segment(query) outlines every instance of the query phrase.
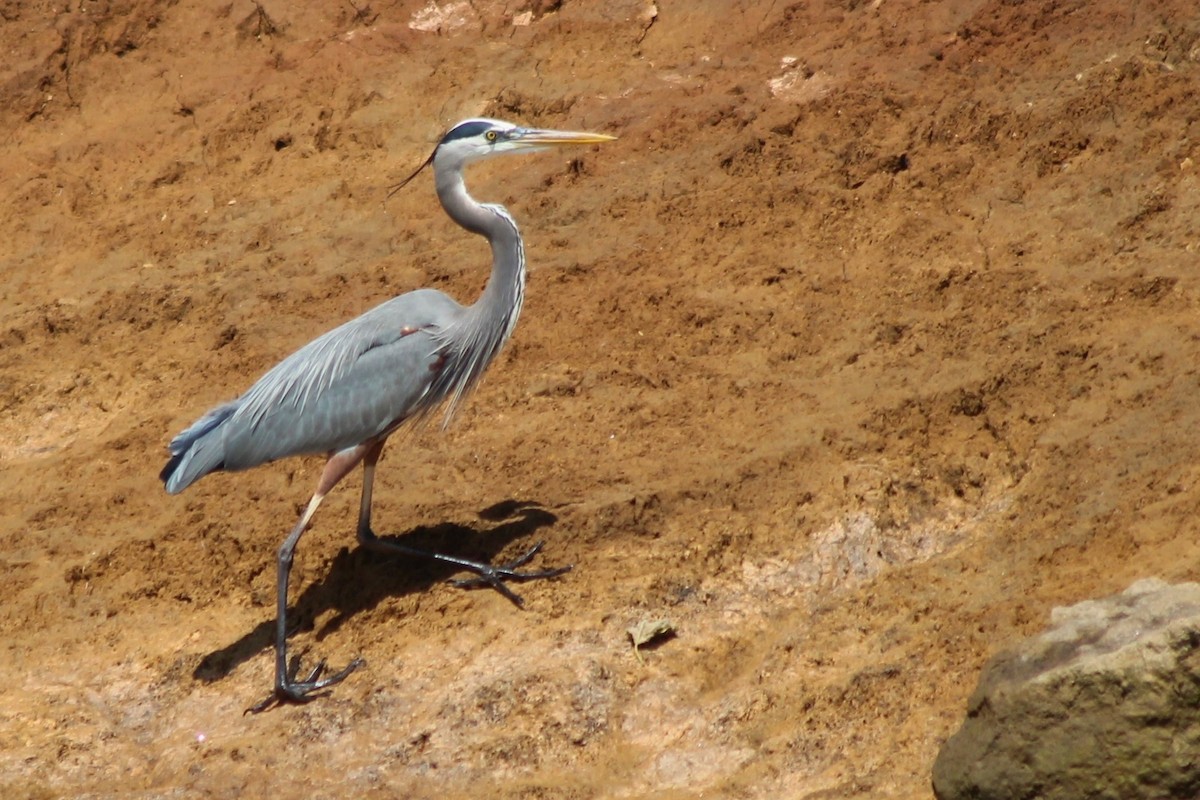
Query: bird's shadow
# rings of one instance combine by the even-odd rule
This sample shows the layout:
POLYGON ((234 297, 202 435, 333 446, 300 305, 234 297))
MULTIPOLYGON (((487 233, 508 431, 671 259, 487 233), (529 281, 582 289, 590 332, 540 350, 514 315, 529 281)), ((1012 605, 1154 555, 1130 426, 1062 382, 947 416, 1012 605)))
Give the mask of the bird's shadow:
MULTIPOLYGON (((312 630, 315 620, 331 608, 337 613, 322 625, 315 637, 319 640, 335 631, 356 613, 373 608, 384 598, 420 592, 463 571, 455 566, 422 558, 384 555, 359 547, 341 549, 323 577, 305 588, 288 610, 289 635, 302 630, 312 630)), ((447 553, 489 563, 509 544, 557 521, 557 517, 538 504, 509 499, 484 509, 477 514, 484 525, 476 527, 447 522, 432 526, 421 526, 399 535, 380 538, 429 552, 447 553)), ((193 678, 206 682, 222 680, 241 664, 275 644, 275 619, 273 615, 235 641, 204 656, 193 672, 193 678)))

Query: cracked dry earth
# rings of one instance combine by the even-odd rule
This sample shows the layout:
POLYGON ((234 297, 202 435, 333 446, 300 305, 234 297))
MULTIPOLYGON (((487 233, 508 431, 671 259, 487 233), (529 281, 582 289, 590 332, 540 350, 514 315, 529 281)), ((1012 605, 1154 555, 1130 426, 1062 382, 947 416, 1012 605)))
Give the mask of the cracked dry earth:
POLYGON ((930 798, 929 770, 989 655, 1043 626, 1052 607, 1119 590, 1138 578, 1197 579, 1200 185, 1200 27, 1192 1, 588 2, 584 0, 287 4, 273 0, 38 0, 0 3, 0 191, 0 559, 6 586, 0 612, 0 796, 23 797, 930 798), (524 586, 524 612, 494 593, 456 590, 446 569, 375 558, 354 545, 358 475, 330 495, 300 547, 292 591, 296 651, 339 665, 360 654, 368 665, 317 703, 242 716, 270 685, 275 549, 309 496, 321 459, 292 459, 242 474, 212 476, 175 498, 156 481, 170 436, 307 340, 399 292, 430 285, 470 302, 486 280, 488 249, 445 219, 427 177, 384 200, 452 122, 474 114, 620 136, 605 147, 479 165, 468 177, 478 198, 505 203, 523 226, 531 268, 525 310, 513 340, 448 433, 429 428, 391 442, 375 483, 378 533, 474 558, 505 559, 544 539, 537 565, 575 564, 566 577, 524 586), (633 651, 626 628, 662 618, 676 634, 633 651))

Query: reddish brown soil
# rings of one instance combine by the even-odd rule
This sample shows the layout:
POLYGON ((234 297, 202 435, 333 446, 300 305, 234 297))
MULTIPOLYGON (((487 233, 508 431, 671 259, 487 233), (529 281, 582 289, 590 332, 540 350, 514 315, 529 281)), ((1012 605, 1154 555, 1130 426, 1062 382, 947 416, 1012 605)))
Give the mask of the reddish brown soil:
POLYGON ((13 797, 929 798, 929 769, 989 654, 1040 628, 1052 606, 1112 592, 1143 576, 1196 579, 1200 404, 1200 27, 1193 0, 731 2, 612 0, 338 3, 25 0, 0 4, 0 192, 0 463, 3 677, 0 687, 0 796, 13 797), (452 588, 447 570, 374 558, 354 546, 358 475, 332 494, 301 545, 294 583, 295 651, 339 665, 360 654, 368 665, 319 702, 243 717, 270 686, 275 549, 310 493, 321 460, 293 459, 247 473, 213 476, 174 498, 156 480, 170 436, 305 341, 398 292, 430 285, 472 301, 487 276, 487 248, 444 218, 426 175, 389 201, 384 196, 453 121, 481 113, 530 124, 611 132, 621 139, 604 147, 488 163, 469 175, 477 197, 505 203, 523 225, 531 269, 525 312, 512 343, 448 434, 431 429, 392 442, 377 480, 376 528, 419 545, 498 560, 546 539, 538 564, 576 564, 564 579, 524 586, 523 613, 495 593, 452 588), (635 658, 625 629, 640 620, 667 617, 678 635, 635 658))

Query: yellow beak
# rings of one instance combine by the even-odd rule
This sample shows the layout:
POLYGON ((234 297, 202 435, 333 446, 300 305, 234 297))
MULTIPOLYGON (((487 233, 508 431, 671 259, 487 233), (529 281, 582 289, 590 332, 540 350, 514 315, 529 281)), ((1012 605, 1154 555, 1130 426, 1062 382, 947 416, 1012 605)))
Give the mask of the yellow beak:
POLYGON ((586 132, 563 131, 543 129, 527 129, 522 131, 510 141, 514 143, 533 146, 589 145, 613 141, 618 137, 605 134, 586 132))

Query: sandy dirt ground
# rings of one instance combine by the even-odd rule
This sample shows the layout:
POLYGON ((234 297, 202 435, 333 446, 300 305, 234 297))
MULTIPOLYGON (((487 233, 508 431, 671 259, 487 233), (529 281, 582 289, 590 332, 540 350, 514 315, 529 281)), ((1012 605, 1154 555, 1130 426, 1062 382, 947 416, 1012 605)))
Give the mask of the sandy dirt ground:
POLYGON ((11 0, 0 4, 0 560, 5 586, 0 612, 0 796, 23 797, 586 798, 930 798, 929 770, 989 655, 1042 627, 1052 607, 1119 590, 1138 578, 1197 579, 1200 397, 1200 26, 1193 0, 530 1, 285 3, 280 0, 11 0), (493 592, 457 590, 442 567, 377 558, 354 545, 358 474, 328 498, 300 547, 292 593, 295 651, 338 666, 361 654, 368 665, 320 701, 243 716, 271 685, 276 549, 313 489, 321 459, 291 459, 247 473, 214 475, 174 498, 157 482, 170 436, 304 342, 399 292, 429 285, 471 302, 487 278, 488 248, 443 216, 428 176, 385 199, 451 123, 477 114, 620 136, 607 146, 486 163, 468 175, 476 197, 506 204, 522 225, 531 269, 525 309, 513 340, 448 433, 427 429, 391 442, 376 482, 376 530, 410 544, 498 561, 544 539, 537 565, 575 564, 566 577, 523 586, 524 612, 493 592), (677 634, 635 657, 626 628, 663 617, 677 634))

